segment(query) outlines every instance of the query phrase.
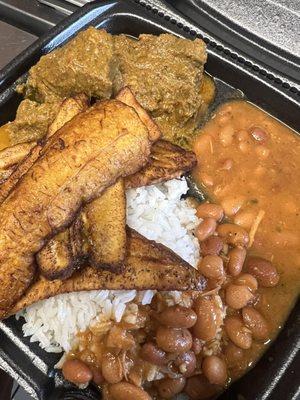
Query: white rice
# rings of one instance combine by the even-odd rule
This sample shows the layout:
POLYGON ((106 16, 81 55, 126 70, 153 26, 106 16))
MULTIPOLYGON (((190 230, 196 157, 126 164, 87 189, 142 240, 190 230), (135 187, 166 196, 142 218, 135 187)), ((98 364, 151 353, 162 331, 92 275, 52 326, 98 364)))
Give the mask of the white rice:
MULTIPOLYGON (((69 351, 77 333, 86 329, 91 325, 107 321, 114 321, 119 322, 122 318, 126 309, 126 304, 134 300, 149 305, 155 292, 150 290, 139 292, 134 290, 128 291, 102 291, 81 292, 59 295, 32 305, 17 315, 17 319, 21 315, 27 320, 23 325, 24 336, 31 336, 30 341, 39 343, 42 348, 49 352, 69 351)), ((199 247, 197 239, 193 236, 193 231, 199 222, 195 214, 195 209, 189 205, 188 201, 180 199, 189 190, 185 179, 175 179, 165 183, 141 188, 127 190, 127 224, 149 239, 154 240, 167 246, 192 265, 196 266, 199 256, 199 247)), ((169 294, 178 302, 179 293, 173 292, 169 294)))

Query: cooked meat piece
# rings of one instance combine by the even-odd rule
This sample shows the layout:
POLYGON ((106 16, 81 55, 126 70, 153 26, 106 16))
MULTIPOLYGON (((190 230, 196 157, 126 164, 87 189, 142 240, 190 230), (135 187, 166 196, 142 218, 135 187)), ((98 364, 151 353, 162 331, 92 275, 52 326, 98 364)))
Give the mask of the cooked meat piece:
POLYGON ((115 85, 116 91, 125 86, 129 86, 140 104, 151 113, 163 133, 163 137, 171 141, 174 140, 174 134, 179 135, 183 128, 188 124, 190 129, 194 129, 198 121, 198 114, 202 104, 202 98, 200 92, 204 64, 206 60, 206 51, 204 41, 197 39, 193 41, 182 39, 170 34, 164 34, 157 36, 143 34, 136 40, 123 35, 115 37, 115 50, 119 60, 119 72, 116 76, 115 85))
MULTIPOLYGON (((43 146, 42 142, 37 143, 31 142, 33 143, 24 143, 13 146, 3 150, 6 154, 11 153, 12 160, 9 162, 15 161, 14 150, 16 148, 22 149, 23 160, 19 156, 19 163, 17 167, 9 170, 11 172, 6 174, 6 178, 1 182, 0 191, 0 204, 4 201, 21 177, 27 172, 37 159, 43 146)), ((83 93, 72 98, 67 99, 62 102, 53 121, 48 128, 47 137, 51 136, 67 122, 71 120, 77 114, 87 109, 89 103, 87 97, 83 93)))
POLYGON ((44 102, 53 102, 80 93, 84 93, 90 97, 94 97, 102 99, 107 99, 111 97, 112 91, 113 79, 117 64, 117 61, 113 53, 114 44, 112 36, 103 30, 98 30, 92 27, 86 30, 81 32, 74 38, 62 47, 57 49, 42 57, 37 64, 30 69, 28 78, 25 88, 25 92, 26 96, 37 101, 44 102))
POLYGON ((59 279, 67 279, 73 274, 74 270, 80 266, 83 261, 83 247, 84 245, 81 232, 82 228, 81 218, 77 218, 71 226, 51 239, 40 251, 36 256, 36 260, 38 264, 41 274, 50 280, 59 279))
POLYGON ((121 179, 106 190, 102 196, 86 206, 83 212, 84 229, 89 249, 88 252, 90 262, 93 266, 98 267, 119 273, 124 270, 124 264, 126 252, 126 201, 124 184, 123 179, 121 179))
POLYGON ((7 311, 21 296, 31 283, 34 276, 33 257, 43 246, 45 242, 71 223, 81 206, 100 196, 102 192, 119 178, 136 172, 147 162, 150 152, 150 143, 148 137, 148 131, 133 109, 116 100, 111 100, 96 104, 85 112, 78 115, 47 140, 37 161, 21 179, 9 196, 0 206, 0 312, 3 316, 7 311))
POLYGON ((197 163, 196 157, 194 153, 183 149, 182 148, 164 140, 160 140, 153 144, 151 149, 150 160, 148 164, 136 173, 125 178, 125 185, 126 189, 150 185, 156 183, 180 177, 185 173, 191 170, 197 163))
POLYGON ((169 249, 162 245, 147 239, 140 235, 132 229, 128 229, 127 235, 128 239, 128 255, 126 261, 126 268, 123 274, 117 275, 109 271, 98 269, 88 266, 77 272, 70 278, 64 281, 59 280, 49 281, 41 277, 29 288, 27 292, 14 306, 9 313, 11 315, 24 308, 36 302, 61 293, 74 292, 86 290, 129 290, 134 289, 139 290, 150 289, 163 291, 168 290, 177 290, 181 291, 192 290, 202 291, 205 287, 206 283, 204 279, 197 270, 192 267, 169 249))
POLYGON ((154 142, 158 140, 161 136, 160 130, 158 126, 143 107, 138 103, 133 93, 129 87, 125 87, 117 94, 116 99, 134 108, 137 113, 142 121, 146 126, 148 128, 150 140, 154 142))
POLYGON ((46 135, 49 126, 52 122, 57 114, 62 101, 56 101, 58 102, 40 104, 25 98, 20 104, 17 111, 16 117, 14 121, 6 125, 10 132, 10 138, 11 144, 15 144, 29 142, 38 140, 42 138, 46 135))

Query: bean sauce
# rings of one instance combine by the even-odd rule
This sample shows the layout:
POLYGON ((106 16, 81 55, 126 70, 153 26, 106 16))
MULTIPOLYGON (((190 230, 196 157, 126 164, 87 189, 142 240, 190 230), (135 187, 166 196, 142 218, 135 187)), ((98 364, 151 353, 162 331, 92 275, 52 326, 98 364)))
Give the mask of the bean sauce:
MULTIPOLYGON (((248 288, 255 297, 255 309, 251 304, 250 293, 243 287, 242 292, 250 298, 250 303, 242 308, 243 317, 238 324, 247 328, 242 337, 246 339, 244 345, 248 350, 242 354, 241 369, 234 377, 241 375, 245 369, 245 365, 255 362, 265 348, 263 341, 267 338, 275 337, 279 329, 283 324, 298 295, 300 288, 300 144, 299 137, 292 130, 250 103, 243 101, 232 101, 219 107, 213 118, 205 124, 195 141, 194 146, 199 165, 194 170, 194 178, 202 185, 212 201, 222 206, 227 218, 216 230, 223 240, 237 248, 229 251, 229 263, 225 264, 226 272, 233 277, 233 289, 229 289, 229 303, 233 300, 231 296, 237 285, 248 288), (239 233, 233 234, 228 227, 229 222, 240 227, 248 236, 239 233), (210 187, 201 180, 201 176, 209 176, 211 180, 210 187), (247 247, 247 258, 244 263, 244 258, 247 247), (262 330, 257 332, 256 327, 262 330), (254 341, 251 346, 252 337, 254 341)), ((231 305, 240 307, 244 305, 242 301, 237 305, 237 299, 231 305)))

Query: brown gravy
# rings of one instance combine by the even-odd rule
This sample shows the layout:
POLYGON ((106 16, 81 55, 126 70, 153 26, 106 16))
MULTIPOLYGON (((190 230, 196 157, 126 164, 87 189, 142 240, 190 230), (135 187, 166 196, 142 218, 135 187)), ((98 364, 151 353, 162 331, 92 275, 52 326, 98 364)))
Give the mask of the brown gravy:
MULTIPOLYGON (((300 141, 295 132, 255 106, 244 101, 233 101, 219 107, 212 118, 204 126, 194 143, 194 150, 197 156, 198 164, 194 172, 194 176, 212 200, 221 204, 229 218, 253 234, 253 243, 249 251, 251 255, 261 256, 273 262, 281 276, 279 285, 273 288, 260 288, 261 300, 257 306, 270 323, 273 339, 282 326, 297 298, 300 285, 300 141)), ((245 354, 249 365, 253 364, 266 345, 257 343, 245 354)))

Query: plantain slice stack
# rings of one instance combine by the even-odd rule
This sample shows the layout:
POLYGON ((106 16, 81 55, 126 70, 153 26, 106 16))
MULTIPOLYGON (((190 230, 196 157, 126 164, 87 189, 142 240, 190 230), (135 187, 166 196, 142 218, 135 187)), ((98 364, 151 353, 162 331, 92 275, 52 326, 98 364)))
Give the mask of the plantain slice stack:
POLYGON ((127 232, 128 254, 126 260, 126 267, 124 273, 119 275, 107 270, 94 268, 88 265, 76 272, 69 278, 65 280, 57 280, 49 281, 41 276, 38 279, 27 291, 11 310, 10 315, 14 314, 24 308, 38 301, 63 293, 96 290, 142 290, 146 289, 162 291, 176 290, 180 291, 193 290, 202 291, 205 287, 206 281, 199 272, 166 247, 153 241, 152 242, 128 227, 127 232))

